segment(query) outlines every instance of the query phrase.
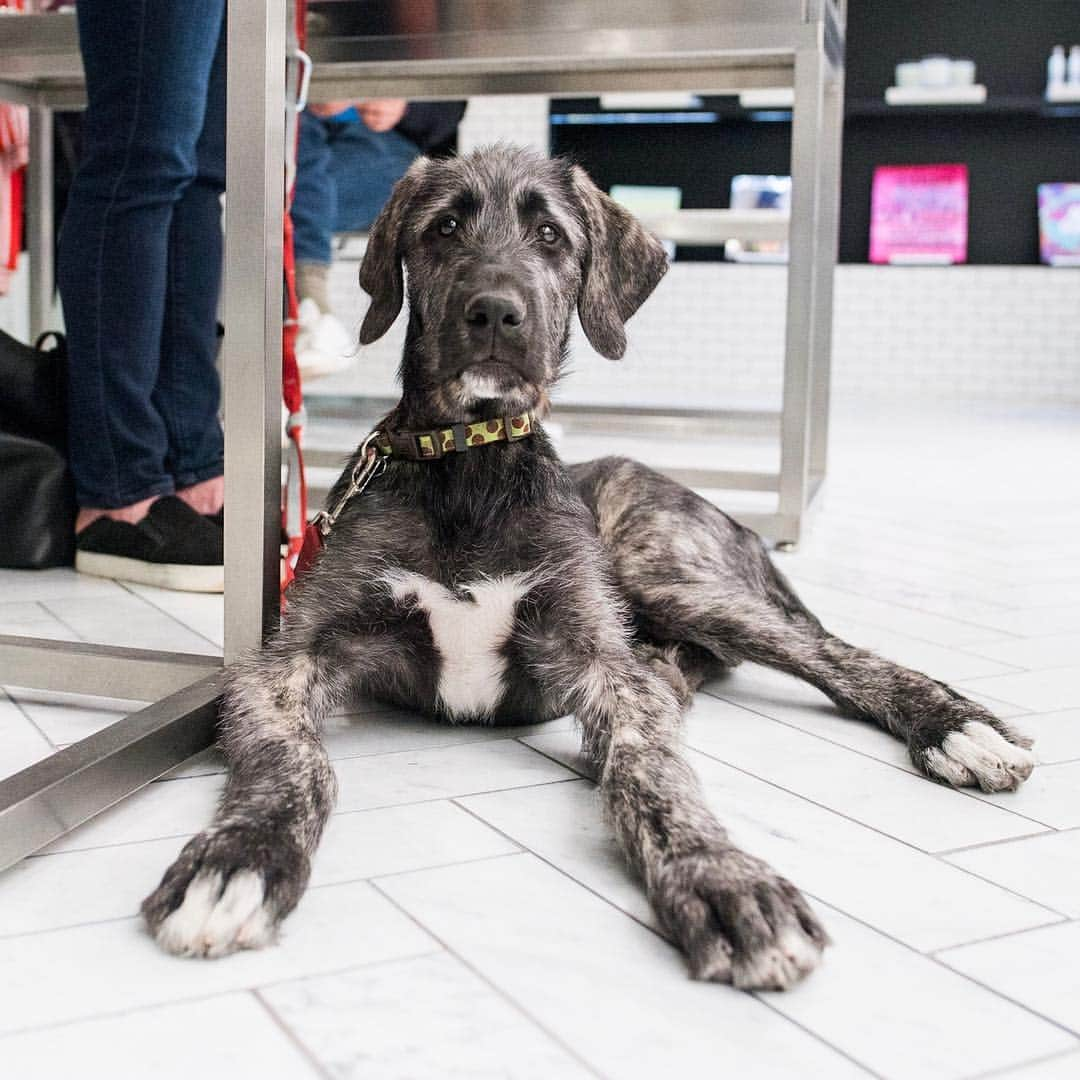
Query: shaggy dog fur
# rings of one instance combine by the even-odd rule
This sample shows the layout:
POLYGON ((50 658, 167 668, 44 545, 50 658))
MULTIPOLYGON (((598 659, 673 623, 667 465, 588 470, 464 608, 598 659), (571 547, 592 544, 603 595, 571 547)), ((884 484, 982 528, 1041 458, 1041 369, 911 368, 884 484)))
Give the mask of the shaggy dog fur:
MULTIPOLYGON (((360 691, 456 723, 527 723, 574 712, 617 843, 643 883, 662 927, 687 958, 691 975, 751 988, 787 988, 817 965, 827 936, 798 889, 757 858, 736 848, 708 808, 679 748, 680 716, 704 678, 747 659, 789 672, 821 689, 847 714, 879 725, 907 744, 916 767, 936 781, 997 791, 1014 789, 1032 769, 1027 743, 982 707, 935 680, 896 665, 828 634, 775 569, 757 536, 690 491, 632 460, 609 458, 567 468, 539 426, 534 435, 419 462, 395 456, 362 496, 348 502, 315 566, 293 587, 283 628, 261 651, 230 669, 220 732, 231 775, 211 827, 189 842, 142 909, 150 930, 165 949, 181 955, 215 956, 268 943, 305 888, 311 858, 335 798, 335 777, 318 733, 326 713, 360 691)), ((360 336, 369 343, 390 328, 405 302, 407 269, 409 324, 401 370, 402 400, 380 427, 400 434, 544 409, 566 355, 574 310, 595 350, 615 360, 625 349, 624 325, 667 270, 661 245, 571 163, 498 147, 449 161, 419 160, 401 181, 373 228, 359 280, 372 299, 360 336)), ((329 501, 346 489, 355 456, 329 501)))

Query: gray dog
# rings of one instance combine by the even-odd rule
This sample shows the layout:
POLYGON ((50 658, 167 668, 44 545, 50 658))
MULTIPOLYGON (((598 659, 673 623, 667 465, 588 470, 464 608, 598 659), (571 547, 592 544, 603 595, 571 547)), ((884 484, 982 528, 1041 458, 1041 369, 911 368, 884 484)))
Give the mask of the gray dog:
POLYGON ((220 739, 231 770, 213 825, 189 842, 142 909, 150 930, 165 950, 182 955, 212 956, 267 944, 306 888, 311 858, 335 799, 335 777, 318 732, 326 713, 359 691, 456 723, 522 723, 574 713, 618 844, 641 879, 663 929, 686 955, 692 976, 761 989, 786 989, 817 965, 827 936, 798 890, 759 859, 736 848, 707 807, 679 748, 680 717, 703 680, 746 659, 787 671, 820 688, 848 715, 880 725, 907 744, 916 767, 935 780, 994 791, 1013 790, 1033 769, 1027 742, 984 709, 943 684, 830 636, 772 565, 759 538, 695 494, 632 460, 610 458, 566 468, 538 424, 565 359, 574 309, 595 350, 615 360, 625 352, 624 326, 667 270, 662 246, 576 166, 523 151, 498 148, 447 161, 418 160, 401 181, 373 228, 359 280, 372 299, 360 336, 365 344, 385 334, 403 307, 408 272, 409 324, 401 370, 402 400, 353 459, 329 498, 336 511, 324 551, 292 590, 284 626, 262 651, 230 669, 220 739))

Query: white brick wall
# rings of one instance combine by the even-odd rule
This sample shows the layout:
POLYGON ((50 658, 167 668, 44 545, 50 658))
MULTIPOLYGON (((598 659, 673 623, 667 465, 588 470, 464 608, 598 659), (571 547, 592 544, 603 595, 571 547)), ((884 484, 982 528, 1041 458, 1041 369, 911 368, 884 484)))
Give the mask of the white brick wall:
MULTIPOLYGON (((834 333, 834 385, 836 394, 905 396, 962 400, 1080 403, 1080 271, 1029 267, 902 268, 843 265, 837 269, 834 333)), ((674 265, 656 292, 630 324, 628 355, 617 368, 593 354, 579 333, 572 368, 557 396, 567 401, 714 407, 775 407, 781 394, 786 268, 690 263, 674 265)), ((404 319, 385 338, 364 351, 351 372, 312 384, 311 394, 393 394, 397 360, 404 334, 404 319)), ((349 327, 358 326, 365 304, 356 284, 355 262, 337 264, 332 279, 333 301, 349 327)))
POLYGON ((470 99, 458 135, 458 150, 462 153, 502 140, 521 146, 530 146, 545 154, 549 153, 549 98, 542 95, 522 95, 507 97, 477 97, 470 99))

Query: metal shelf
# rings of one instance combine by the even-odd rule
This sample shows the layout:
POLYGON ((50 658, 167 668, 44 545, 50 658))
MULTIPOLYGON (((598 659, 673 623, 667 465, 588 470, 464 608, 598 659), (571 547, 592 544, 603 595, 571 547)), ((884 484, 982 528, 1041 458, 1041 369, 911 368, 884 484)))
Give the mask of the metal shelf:
POLYGON ((891 105, 882 99, 870 98, 849 99, 844 106, 846 118, 919 117, 1019 117, 1049 120, 1080 115, 1080 102, 1050 102, 1040 96, 1016 95, 990 95, 984 103, 930 103, 891 105))

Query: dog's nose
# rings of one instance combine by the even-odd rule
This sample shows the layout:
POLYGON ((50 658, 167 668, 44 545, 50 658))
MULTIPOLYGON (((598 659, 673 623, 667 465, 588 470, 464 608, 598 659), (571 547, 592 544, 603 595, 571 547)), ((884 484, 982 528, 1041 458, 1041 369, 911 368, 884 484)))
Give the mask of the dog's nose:
POLYGON ((475 329, 492 329, 498 334, 511 334, 521 326, 525 318, 525 308, 523 302, 511 293, 489 292, 476 294, 467 301, 465 308, 465 319, 468 325, 475 329))

